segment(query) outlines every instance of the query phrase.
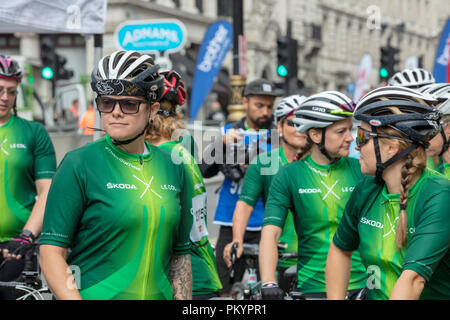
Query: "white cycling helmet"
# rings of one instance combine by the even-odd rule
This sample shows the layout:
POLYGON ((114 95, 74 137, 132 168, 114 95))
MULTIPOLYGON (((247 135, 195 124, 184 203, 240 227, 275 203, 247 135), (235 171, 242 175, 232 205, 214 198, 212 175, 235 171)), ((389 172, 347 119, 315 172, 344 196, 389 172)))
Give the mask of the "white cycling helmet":
POLYGON ((159 65, 156 65, 152 57, 146 54, 142 54, 136 51, 126 51, 120 50, 101 58, 91 75, 91 88, 99 95, 112 95, 143 96, 151 103, 158 101, 161 97, 164 89, 164 76, 159 73, 159 65))
POLYGON ((299 109, 298 109, 293 113, 297 116, 291 121, 293 121, 298 132, 304 133, 311 128, 324 128, 336 122, 347 118, 352 117, 355 106, 352 100, 342 93, 335 91, 326 91, 313 95, 305 100, 304 100, 299 109))
POLYGON ((450 115, 450 83, 434 83, 436 84, 431 84, 424 87, 419 90, 420 92, 432 95, 434 97, 440 102, 442 102, 438 107, 438 108, 443 114, 444 115, 450 115))
POLYGON ((388 86, 398 86, 410 88, 418 88, 430 84, 435 83, 435 80, 432 74, 428 71, 422 68, 416 68, 414 69, 406 69, 402 71, 395 73, 388 82, 388 86))
POLYGON ((294 111, 298 109, 303 101, 307 98, 306 97, 298 94, 296 94, 284 98, 282 99, 274 111, 274 122, 276 123, 285 117, 294 114, 294 111))

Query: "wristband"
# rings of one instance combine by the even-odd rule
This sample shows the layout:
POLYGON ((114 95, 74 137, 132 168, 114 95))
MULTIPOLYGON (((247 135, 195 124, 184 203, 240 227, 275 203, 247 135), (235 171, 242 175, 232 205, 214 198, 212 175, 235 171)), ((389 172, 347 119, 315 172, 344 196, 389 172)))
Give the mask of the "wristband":
POLYGON ((262 284, 262 288, 273 287, 278 287, 278 286, 277 282, 269 281, 267 282, 266 282, 262 284))
POLYGON ((26 230, 23 230, 21 234, 18 236, 20 237, 29 239, 30 242, 34 242, 35 241, 35 237, 31 231, 24 229, 26 230))

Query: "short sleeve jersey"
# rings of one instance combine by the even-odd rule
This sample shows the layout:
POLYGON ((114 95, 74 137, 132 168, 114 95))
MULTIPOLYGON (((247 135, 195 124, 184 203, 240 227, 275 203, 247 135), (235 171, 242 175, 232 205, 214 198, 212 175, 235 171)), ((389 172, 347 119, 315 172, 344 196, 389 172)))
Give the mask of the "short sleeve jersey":
MULTIPOLYGON (((307 293, 321 293, 326 292, 325 269, 329 247, 343 213, 346 204, 355 186, 362 176, 358 160, 346 157, 342 157, 337 163, 330 165, 319 165, 312 160, 311 156, 307 156, 304 160, 294 162, 283 167, 274 179, 270 188, 263 225, 275 225, 282 228, 289 208, 293 213, 294 222, 298 237, 298 260, 297 269, 298 281, 297 285, 300 291, 307 293)), ((352 267, 349 286, 349 290, 364 288, 367 276, 359 255, 355 253, 352 257, 352 267)))
POLYGON ((169 279, 169 268, 171 256, 189 254, 189 215, 183 166, 171 163, 169 154, 154 146, 146 144, 149 151, 146 155, 132 154, 124 151, 113 144, 108 135, 98 140, 68 153, 60 164, 49 192, 44 220, 41 243, 72 249, 67 259, 68 265, 79 271, 80 283, 79 291, 83 299, 97 299, 101 300, 118 299, 172 299, 172 291, 169 279))
POLYGON ((192 270, 193 282, 193 295, 208 294, 218 292, 222 287, 218 273, 213 249, 208 239, 207 220, 207 199, 206 188, 199 168, 192 154, 179 143, 175 141, 171 141, 159 145, 160 148, 170 154, 173 162, 183 164, 185 170, 188 198, 189 200, 188 207, 190 214, 191 225, 190 232, 190 249, 192 270))
POLYGON ((362 259, 370 275, 368 281, 369 299, 388 299, 395 284, 403 270, 413 270, 427 280, 420 299, 450 299, 450 254, 449 250, 450 238, 450 182, 441 175, 431 170, 426 169, 409 191, 406 210, 408 225, 408 242, 406 248, 397 251, 395 240, 395 234, 400 214, 399 194, 388 194, 385 186, 375 185, 373 177, 367 177, 357 186, 346 208, 342 219, 333 241, 340 249, 350 251, 358 248, 362 259))
MULTIPOLYGON (((240 195, 239 200, 244 202, 253 207, 254 207, 259 199, 262 195, 263 203, 266 204, 269 193, 269 189, 273 179, 281 167, 289 163, 281 146, 269 152, 263 153, 254 159, 247 169, 240 195)), ((287 249, 281 249, 280 252, 297 252, 298 248, 298 240, 291 211, 289 211, 279 241, 287 244, 287 249)), ((286 260, 279 260, 278 266, 283 267, 289 267, 297 264, 297 258, 291 258, 286 260)))
POLYGON ((9 241, 12 237, 16 236, 21 232, 31 213, 37 193, 35 181, 41 179, 51 179, 55 173, 56 167, 56 160, 54 148, 48 134, 43 126, 37 122, 29 121, 13 115, 11 115, 9 121, 0 128, 0 241, 9 241))

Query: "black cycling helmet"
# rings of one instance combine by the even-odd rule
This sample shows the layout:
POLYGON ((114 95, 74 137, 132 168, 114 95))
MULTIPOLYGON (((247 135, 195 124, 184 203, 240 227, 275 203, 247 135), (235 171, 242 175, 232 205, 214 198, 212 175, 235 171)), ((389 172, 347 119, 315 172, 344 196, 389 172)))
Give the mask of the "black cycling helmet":
MULTIPOLYGON (((101 59, 91 75, 91 88, 99 95, 143 96, 151 104, 160 100, 164 89, 164 76, 158 73, 159 65, 155 65, 152 56, 134 51, 123 51, 119 50, 101 59)), ((136 137, 123 141, 112 140, 117 145, 129 144, 145 133, 149 125, 148 121, 145 127, 136 137)))
POLYGON ((5 55, 0 55, 0 78, 11 79, 20 82, 23 76, 23 71, 21 70, 18 62, 10 57, 5 55))
POLYGON ((134 51, 115 51, 114 53, 101 59, 91 75, 91 87, 98 95, 116 95, 143 96, 151 103, 157 102, 161 97, 164 90, 164 76, 158 73, 159 65, 155 65, 151 56, 134 51))
POLYGON ((412 89, 396 86, 387 86, 373 90, 368 93, 358 102, 354 114, 354 118, 367 123, 371 125, 372 133, 377 133, 377 129, 383 127, 389 127, 403 134, 405 138, 399 138, 399 140, 404 140, 412 144, 384 163, 381 162, 381 158, 377 135, 373 137, 374 141, 375 152, 377 160, 376 182, 381 184, 381 176, 384 169, 396 161, 420 146, 427 147, 430 140, 439 132, 440 124, 441 112, 434 108, 434 104, 438 102, 434 97, 424 94, 412 89))

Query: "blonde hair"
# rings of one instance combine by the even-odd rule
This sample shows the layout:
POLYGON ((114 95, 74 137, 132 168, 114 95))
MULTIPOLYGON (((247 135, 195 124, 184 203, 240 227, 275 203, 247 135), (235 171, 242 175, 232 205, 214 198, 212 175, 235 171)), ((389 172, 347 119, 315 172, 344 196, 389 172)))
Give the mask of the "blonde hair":
MULTIPOLYGON (((178 113, 174 113, 174 114, 166 117, 160 114, 157 114, 147 130, 145 139, 148 141, 152 141, 160 139, 161 137, 170 140, 178 140, 182 134, 179 134, 175 137, 172 136, 176 130, 186 129, 186 125, 182 119, 184 116, 178 113)), ((175 109, 169 101, 165 100, 160 102, 160 110, 174 111, 175 109)))
MULTIPOLYGON (((421 145, 409 153, 404 157, 405 161, 401 169, 400 194, 400 216, 396 231, 396 244, 398 251, 407 245, 408 225, 406 210, 410 188, 412 187, 413 178, 421 175, 426 167, 427 158, 425 148, 421 145)), ((409 142, 385 138, 379 138, 383 143, 391 145, 398 142, 399 152, 400 152, 410 146, 409 142)), ((406 138, 406 136, 391 128, 384 127, 377 130, 380 132, 389 135, 404 138, 406 138)))

